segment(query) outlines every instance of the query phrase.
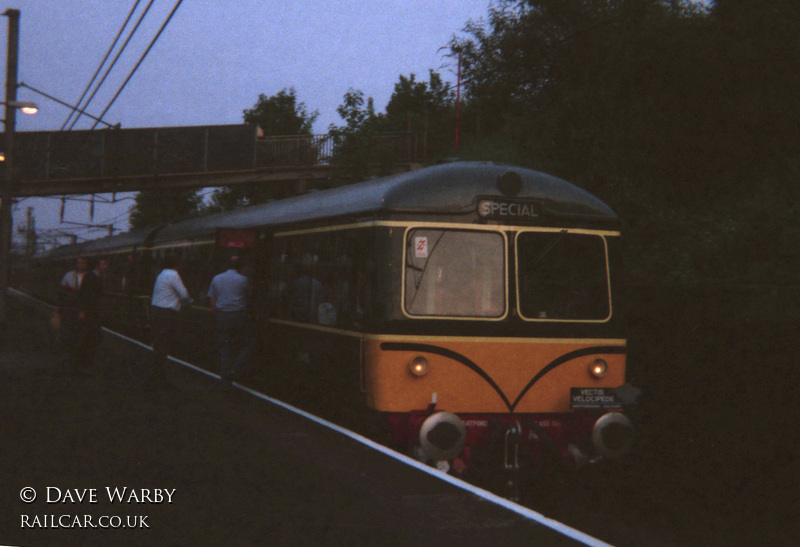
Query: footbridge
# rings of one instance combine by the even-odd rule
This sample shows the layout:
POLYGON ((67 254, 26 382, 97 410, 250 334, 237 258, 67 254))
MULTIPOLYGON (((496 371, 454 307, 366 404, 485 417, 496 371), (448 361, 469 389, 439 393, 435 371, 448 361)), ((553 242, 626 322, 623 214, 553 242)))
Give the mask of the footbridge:
POLYGON ((424 146, 418 134, 410 132, 380 133, 364 137, 336 134, 262 136, 258 127, 250 125, 225 125, 58 132, 15 132, 15 160, 11 186, 13 196, 39 196, 123 192, 161 188, 230 186, 243 183, 292 184, 300 191, 308 184, 330 178, 344 152, 355 153, 387 171, 400 172, 418 168, 424 160, 424 146))

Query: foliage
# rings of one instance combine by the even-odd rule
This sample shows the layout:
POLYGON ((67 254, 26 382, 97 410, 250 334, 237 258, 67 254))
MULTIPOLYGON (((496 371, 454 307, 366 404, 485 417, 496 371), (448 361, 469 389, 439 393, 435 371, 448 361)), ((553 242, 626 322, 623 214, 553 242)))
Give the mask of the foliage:
POLYGON ((343 102, 337 109, 338 115, 346 122, 344 126, 329 126, 329 133, 334 140, 335 150, 331 162, 333 168, 331 177, 333 185, 361 180, 369 176, 371 150, 363 144, 380 131, 383 116, 375 113, 374 104, 372 97, 366 98, 361 90, 349 89, 343 97, 343 102))
POLYGON ((452 139, 455 116, 455 98, 453 90, 445 83, 437 72, 430 70, 428 82, 418 81, 413 73, 408 76, 400 75, 384 113, 376 113, 373 98, 365 98, 363 91, 351 89, 344 95, 343 102, 336 110, 345 123, 341 126, 330 125, 329 131, 335 140, 336 146, 332 161, 334 168, 333 177, 336 183, 352 182, 373 175, 389 174, 392 170, 398 147, 412 147, 414 156, 423 164, 452 153, 452 139))
MULTIPOLYGON (((297 100, 296 91, 292 88, 282 90, 271 97, 261 94, 253 108, 242 111, 244 123, 258 125, 265 136, 300 135, 311 135, 314 122, 318 116, 318 111, 309 113, 305 104, 297 100)), ((204 214, 229 210, 248 205, 260 203, 283 196, 286 192, 285 188, 270 184, 252 183, 220 188, 214 191, 210 199, 210 203, 204 205, 204 214)), ((257 148, 257 165, 264 162, 265 151, 261 148, 257 148)))
MULTIPOLYGON (((634 281, 695 281, 717 279, 733 282, 800 282, 800 249, 792 241, 800 232, 796 205, 800 192, 800 136, 795 127, 800 112, 800 2, 776 0, 767 5, 747 0, 717 0, 713 3, 688 0, 493 0, 485 21, 471 22, 449 43, 449 58, 460 61, 462 92, 457 104, 453 87, 432 70, 426 81, 402 74, 383 113, 360 90, 350 89, 337 110, 344 123, 328 128, 335 142, 331 186, 392 172, 393 147, 402 141, 385 135, 417 134, 414 153, 424 164, 451 157, 508 162, 553 173, 588 189, 613 207, 628 224, 631 273, 634 281), (461 131, 461 147, 453 145, 457 115, 461 131)), ((254 108, 244 111, 245 123, 258 123, 267 134, 309 134, 317 113, 309 113, 291 88, 271 97, 261 95, 254 108)), ((274 189, 241 186, 218 191, 209 210, 222 210, 277 197, 274 189)))
POLYGON ((630 281, 643 284, 686 283, 711 282, 728 285, 741 284, 799 284, 800 258, 796 243, 800 234, 800 210, 797 205, 800 192, 765 186, 748 199, 719 200, 708 204, 705 210, 689 205, 653 206, 638 214, 630 214, 629 239, 626 270, 630 281))
POLYGON ((494 3, 484 24, 468 23, 465 37, 453 38, 450 55, 461 55, 466 94, 465 115, 481 128, 464 147, 465 154, 483 159, 511 161, 560 175, 601 196, 631 224, 633 272, 643 280, 658 279, 798 280, 798 274, 786 275, 782 265, 798 262, 786 254, 784 232, 798 233, 785 205, 798 197, 797 175, 800 170, 800 138, 794 126, 800 112, 800 37, 800 4, 786 0, 763 5, 742 0, 719 0, 710 8, 697 2, 648 0, 500 0, 494 3), (769 248, 774 259, 769 267, 753 267, 736 256, 764 262, 769 248))
POLYGON ((407 77, 401 75, 394 87, 394 91, 386 107, 386 129, 390 131, 403 131, 414 132, 422 136, 424 140, 421 156, 423 163, 452 153, 455 123, 455 94, 451 87, 445 83, 437 72, 430 70, 428 82, 416 81, 414 73, 407 77))
POLYGON ((133 229, 169 223, 198 214, 202 199, 196 189, 170 188, 166 189, 146 190, 138 193, 135 198, 135 203, 130 210, 129 224, 133 229))
POLYGON ((283 89, 275 95, 271 96, 260 94, 257 102, 252 108, 243 111, 244 123, 258 125, 263 131, 265 136, 286 135, 311 135, 313 124, 318 116, 318 111, 309 113, 304 102, 298 102, 295 88, 283 89))
POLYGON ((687 145, 674 138, 675 130, 685 128, 698 87, 692 73, 695 44, 688 37, 688 27, 694 24, 694 17, 677 17, 656 0, 613 1, 542 0, 519 3, 504 1, 490 11, 489 30, 479 26, 468 27, 474 38, 453 43, 451 47, 461 51, 470 106, 479 112, 488 135, 500 133, 536 166, 594 186, 605 177, 628 177, 633 179, 656 168, 670 173, 685 164, 674 159, 682 156, 687 145))

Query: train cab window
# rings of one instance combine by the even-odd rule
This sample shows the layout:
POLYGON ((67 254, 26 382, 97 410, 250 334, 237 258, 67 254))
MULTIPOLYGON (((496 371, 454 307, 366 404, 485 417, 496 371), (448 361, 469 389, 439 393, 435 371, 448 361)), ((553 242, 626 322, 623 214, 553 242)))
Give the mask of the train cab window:
POLYGON ((404 306, 407 313, 412 316, 431 317, 502 318, 506 313, 505 280, 505 240, 502 234, 495 232, 429 229, 410 229, 407 234, 406 246, 404 306))
POLYGON ((565 232, 521 232, 517 239, 518 303, 520 315, 527 320, 556 320, 603 321, 609 318, 611 309, 605 240, 599 235, 569 233, 565 232))

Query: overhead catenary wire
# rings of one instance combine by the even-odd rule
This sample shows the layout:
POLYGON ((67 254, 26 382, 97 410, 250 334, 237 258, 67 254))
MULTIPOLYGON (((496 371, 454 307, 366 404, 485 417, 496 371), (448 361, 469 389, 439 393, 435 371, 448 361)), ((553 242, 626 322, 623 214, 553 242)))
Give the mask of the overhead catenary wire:
MULTIPOLYGON (((68 220, 66 218, 66 201, 70 202, 91 204, 92 198, 88 195, 25 197, 14 202, 15 207, 26 201, 35 200, 57 200, 61 202, 59 210, 59 228, 51 228, 37 229, 37 233, 41 236, 57 230, 62 236, 73 235, 77 237, 91 238, 89 234, 101 230, 106 231, 110 229, 116 232, 129 230, 128 221, 129 210, 119 212, 113 211, 111 215, 90 224, 68 220), (121 224, 122 228, 116 227, 121 224)), ((111 199, 101 194, 94 195, 95 203, 109 205, 118 204, 124 201, 133 201, 134 197, 129 195, 117 196, 111 199)))
POLYGON ((101 123, 110 128, 118 127, 118 123, 116 126, 92 115, 81 109, 57 98, 34 87, 24 82, 21 82, 17 85, 21 88, 26 88, 46 98, 77 111, 86 116, 101 123))
MULTIPOLYGON (((87 108, 102 86, 119 59, 121 55, 125 50, 152 6, 155 0, 150 0, 112 62, 108 67, 103 76, 86 102, 83 107, 78 109, 80 113, 75 118, 68 130, 72 130, 80 118, 83 111, 87 108)), ((78 103, 80 108, 80 102, 101 69, 120 37, 124 31, 138 6, 140 0, 136 1, 124 24, 120 30, 101 64, 87 87, 78 103)), ((108 108, 96 119, 91 129, 95 129, 106 113, 108 108)), ((92 205, 90 211, 90 218, 94 218, 94 196, 92 196, 92 205)), ((64 207, 62 202, 61 216, 63 222, 64 207)), ((68 117, 61 129, 63 131, 69 118, 68 117)))
MULTIPOLYGON (((141 57, 119 89, 100 116, 102 119, 104 116, 114 103, 126 86, 146 57, 169 23, 179 7, 182 4, 183 0, 178 0, 167 18, 141 57)), ((96 122, 91 129, 95 128, 98 122, 96 122)))
MULTIPOLYGON (((120 95, 126 86, 138 69, 170 22, 180 6, 183 0, 178 0, 172 9, 169 15, 132 70, 109 103, 97 119, 90 129, 94 130, 120 95)), ((145 15, 153 4, 154 0, 150 1, 134 27, 112 63, 106 71, 101 81, 97 85, 93 94, 84 105, 84 109, 94 97, 106 78, 133 35, 137 30, 145 15)), ((93 219, 94 214, 94 201, 92 198, 91 218, 93 219)), ((62 201, 62 220, 63 222, 64 206, 62 201)), ((74 126, 77 121, 77 117, 70 127, 70 129, 74 126)))
MULTIPOLYGON (((120 38, 133 16, 141 0, 136 0, 126 19, 97 69, 87 85, 79 99, 60 128, 63 131, 74 114, 78 111, 78 119, 83 112, 80 108, 81 103, 96 79, 112 52, 120 38)), ((87 107, 89 101, 87 101, 87 107)))
MULTIPOLYGON (((155 0, 150 0, 123 44, 113 60, 96 86, 91 95, 83 106, 84 111, 94 98, 104 83, 109 74, 116 64, 122 54, 125 50, 152 6, 155 0)), ((79 116, 70 124, 69 131, 73 128, 77 122, 80 116, 79 116)), ((110 104, 99 117, 102 119, 110 106, 110 104)), ((132 76, 136 69, 135 67, 133 71, 128 77, 128 80, 132 76)), ((94 129, 97 125, 96 121, 91 129, 94 129)), ((112 100, 112 104, 116 97, 112 100)))
MULTIPOLYGON (((73 109, 72 114, 78 112, 95 120, 90 130, 95 129, 99 123, 112 127, 118 128, 119 124, 113 126, 102 119, 117 99, 152 49, 176 13, 183 1, 178 0, 145 51, 129 74, 112 99, 100 115, 96 117, 87 113, 86 109, 95 96, 124 50, 127 46, 153 4, 155 0, 150 0, 146 7, 115 57, 114 61, 107 67, 102 79, 97 83, 91 97, 84 103, 83 108, 80 108, 80 99, 78 105, 74 106, 55 99, 58 102, 73 109)), ((92 80, 96 80, 99 73, 105 65, 110 54, 124 32, 141 1, 137 0, 128 17, 111 46, 103 61, 95 72, 92 80)), ((64 222, 65 205, 67 200, 72 201, 89 201, 92 206, 92 219, 94 211, 94 195, 90 200, 64 196, 57 198, 53 196, 53 199, 61 199, 61 222, 64 222)), ((109 220, 114 223, 126 214, 122 213, 109 220)), ((74 127, 80 116, 76 116, 70 128, 74 127)), ((45 94, 29 86, 25 86, 38 93, 45 94)), ((91 80, 86 90, 91 88, 92 82, 91 80)), ((91 230, 97 228, 85 228, 81 230, 91 230)), ((85 97, 86 91, 81 97, 85 97)))

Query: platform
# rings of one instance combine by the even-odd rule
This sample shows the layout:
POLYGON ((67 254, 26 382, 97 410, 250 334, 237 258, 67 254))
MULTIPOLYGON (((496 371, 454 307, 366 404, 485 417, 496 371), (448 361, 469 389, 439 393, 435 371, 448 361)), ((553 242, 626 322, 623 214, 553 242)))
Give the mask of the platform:
POLYGON ((174 363, 169 372, 169 383, 153 389, 142 372, 151 355, 148 349, 106 333, 92 375, 78 375, 62 366, 45 314, 12 297, 10 322, 0 352, 0 525, 0 545, 122 544, 285 545, 520 545, 603 544, 598 541, 513 504, 475 490, 455 479, 442 477, 362 441, 240 389, 223 391, 213 378, 174 363))

